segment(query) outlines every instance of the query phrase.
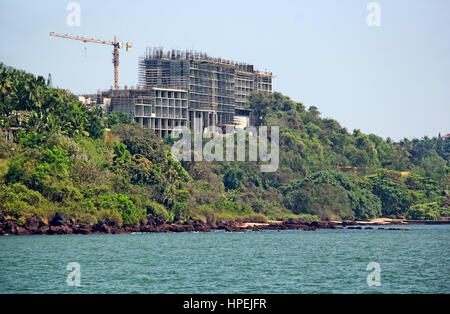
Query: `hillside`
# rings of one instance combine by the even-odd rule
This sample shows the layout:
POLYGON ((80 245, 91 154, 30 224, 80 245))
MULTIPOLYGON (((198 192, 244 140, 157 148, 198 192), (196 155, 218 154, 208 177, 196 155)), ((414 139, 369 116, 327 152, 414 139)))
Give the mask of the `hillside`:
POLYGON ((275 173, 261 173, 256 162, 178 162, 170 154, 172 138, 159 139, 152 132, 131 124, 128 117, 115 113, 105 118, 100 107, 89 111, 68 91, 52 88, 41 78, 0 64, 0 125, 2 129, 0 139, 0 215, 21 222, 34 215, 49 220, 59 211, 88 224, 103 222, 121 225, 137 225, 151 215, 163 214, 168 221, 200 219, 208 222, 233 220, 261 222, 270 219, 281 219, 300 217, 310 220, 325 219, 361 219, 379 217, 406 217, 412 219, 439 219, 450 216, 448 195, 449 175, 450 140, 437 137, 402 141, 395 143, 372 134, 366 135, 357 130, 350 133, 335 120, 321 118, 317 107, 308 108, 278 93, 270 95, 254 95, 248 105, 260 118, 257 125, 280 126, 280 167, 275 173), (6 141, 6 131, 18 126, 14 141, 6 141), (344 167, 352 167, 350 172, 340 171, 344 167))

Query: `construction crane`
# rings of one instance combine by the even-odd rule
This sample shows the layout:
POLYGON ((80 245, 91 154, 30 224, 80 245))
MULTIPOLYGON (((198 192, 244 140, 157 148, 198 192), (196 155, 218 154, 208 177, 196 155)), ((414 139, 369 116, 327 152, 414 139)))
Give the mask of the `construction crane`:
POLYGON ((51 36, 82 41, 85 43, 95 43, 100 44, 109 45, 113 46, 113 58, 112 62, 114 66, 114 90, 119 88, 118 76, 119 58, 119 49, 125 47, 127 52, 131 50, 132 46, 132 43, 122 43, 118 42, 116 36, 114 36, 114 41, 107 41, 96 39, 77 36, 73 36, 65 34, 59 34, 52 32, 49 35, 51 36))

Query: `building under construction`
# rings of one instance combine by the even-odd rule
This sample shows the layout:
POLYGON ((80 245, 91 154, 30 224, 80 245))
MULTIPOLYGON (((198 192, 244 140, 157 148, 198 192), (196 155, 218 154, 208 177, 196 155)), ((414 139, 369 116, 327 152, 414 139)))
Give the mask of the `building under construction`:
POLYGON ((203 53, 191 51, 181 51, 173 50, 164 52, 162 48, 148 48, 145 55, 139 59, 139 86, 135 88, 113 89, 100 93, 97 97, 97 101, 107 105, 108 112, 117 111, 127 113, 136 122, 145 128, 154 129, 158 135, 163 137, 171 133, 172 129, 177 126, 188 126, 192 129, 202 130, 211 125, 222 127, 230 126, 245 127, 249 125, 251 120, 251 112, 245 105, 252 92, 272 93, 272 73, 256 71, 252 65, 244 64, 218 58, 213 58, 203 53))

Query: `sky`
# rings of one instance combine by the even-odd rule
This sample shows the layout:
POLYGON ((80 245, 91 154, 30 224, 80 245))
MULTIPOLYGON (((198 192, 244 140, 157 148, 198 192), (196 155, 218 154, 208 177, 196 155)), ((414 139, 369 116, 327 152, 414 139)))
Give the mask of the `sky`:
POLYGON ((379 10, 368 6, 371 0, 279 0, 275 1, 255 0, 200 1, 192 0, 153 1, 135 0, 122 1, 78 0, 80 11, 80 25, 68 25, 67 18, 73 11, 66 10, 70 0, 0 0, 0 62, 46 78, 51 72, 53 85, 70 90, 75 94, 94 93, 98 90, 109 89, 113 84, 112 47, 48 36, 51 32, 97 38, 110 41, 116 34, 121 41, 133 43, 132 52, 120 51, 119 85, 135 86, 138 82, 138 60, 145 52, 146 47, 163 47, 167 49, 193 49, 214 56, 255 65, 257 69, 270 71, 274 74, 273 89, 305 105, 318 107, 323 117, 335 119, 351 132, 355 129, 395 140, 450 134, 450 0, 396 0, 376 1, 379 10))

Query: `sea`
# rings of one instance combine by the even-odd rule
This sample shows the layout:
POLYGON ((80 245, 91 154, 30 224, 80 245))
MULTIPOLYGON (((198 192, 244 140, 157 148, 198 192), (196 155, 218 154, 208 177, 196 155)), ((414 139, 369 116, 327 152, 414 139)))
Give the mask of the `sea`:
POLYGON ((97 293, 190 294, 203 293, 210 294, 336 294, 433 293, 450 294, 450 225, 408 225, 408 231, 382 230, 361 230, 271 231, 232 233, 224 232, 194 233, 175 233, 67 235, 0 236, 0 293, 49 294, 97 293))

